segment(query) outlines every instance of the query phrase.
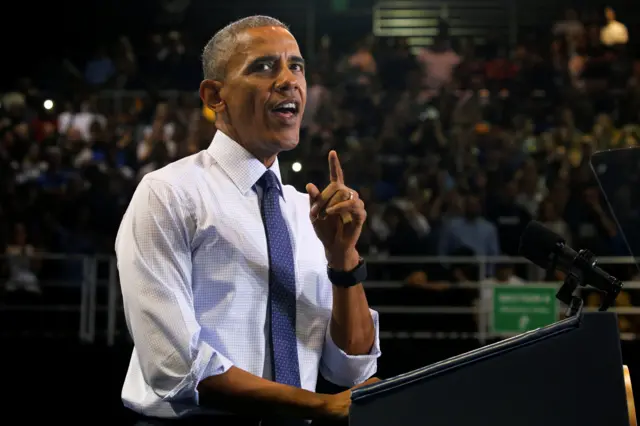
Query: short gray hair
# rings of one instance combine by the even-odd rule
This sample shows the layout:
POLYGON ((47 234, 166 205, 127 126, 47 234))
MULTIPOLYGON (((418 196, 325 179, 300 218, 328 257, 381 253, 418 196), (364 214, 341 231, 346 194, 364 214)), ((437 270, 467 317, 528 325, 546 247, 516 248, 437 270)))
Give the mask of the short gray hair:
POLYGON ((202 59, 204 78, 214 80, 221 81, 224 79, 227 64, 233 52, 238 35, 249 29, 270 26, 282 27, 288 30, 288 26, 277 19, 267 16, 259 15, 255 15, 232 22, 219 31, 212 37, 203 50, 202 59))

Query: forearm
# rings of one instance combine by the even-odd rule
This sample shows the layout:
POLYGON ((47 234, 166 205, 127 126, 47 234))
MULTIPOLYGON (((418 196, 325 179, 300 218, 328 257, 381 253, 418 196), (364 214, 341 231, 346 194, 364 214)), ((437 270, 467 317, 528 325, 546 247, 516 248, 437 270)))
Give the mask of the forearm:
MULTIPOLYGON (((332 315, 330 323, 330 329, 331 337, 337 346, 349 355, 364 355, 369 353, 374 343, 375 335, 374 325, 363 285, 361 283, 349 288, 333 286, 333 300, 332 315)), ((359 255, 355 251, 346 256, 338 258, 329 258, 329 264, 333 269, 351 271, 359 264, 359 255)))
POLYGON ((199 401, 201 406, 225 411, 246 416, 248 412, 257 417, 274 416, 292 417, 308 419, 324 418, 327 405, 327 395, 319 394, 291 386, 281 384, 264 379, 236 367, 231 367, 226 373, 205 378, 199 383, 197 388, 200 395, 199 401))

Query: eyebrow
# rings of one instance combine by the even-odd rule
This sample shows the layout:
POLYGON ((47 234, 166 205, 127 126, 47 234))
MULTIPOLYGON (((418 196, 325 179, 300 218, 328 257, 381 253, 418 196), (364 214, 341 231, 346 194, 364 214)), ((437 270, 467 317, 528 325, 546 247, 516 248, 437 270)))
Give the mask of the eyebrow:
MULTIPOLYGON (((280 57, 276 55, 266 55, 257 58, 251 61, 250 65, 252 65, 264 62, 276 62, 280 57)), ((294 63, 305 66, 305 61, 302 57, 297 55, 293 55, 288 58, 288 62, 294 63)))

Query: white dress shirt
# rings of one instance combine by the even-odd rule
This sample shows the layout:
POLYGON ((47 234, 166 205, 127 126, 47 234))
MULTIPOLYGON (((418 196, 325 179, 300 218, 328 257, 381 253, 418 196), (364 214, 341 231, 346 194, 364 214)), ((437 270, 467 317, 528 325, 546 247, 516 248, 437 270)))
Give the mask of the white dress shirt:
MULTIPOLYGON (((125 406, 146 415, 160 417, 176 417, 204 412, 198 405, 197 385, 203 378, 224 373, 233 365, 268 380, 271 376, 268 310, 268 257, 266 237, 260 209, 260 193, 255 184, 267 169, 261 162, 219 130, 208 149, 178 161, 145 176, 136 190, 118 231, 116 250, 127 325, 135 345, 122 392, 125 406)), ((339 349, 331 338, 329 328, 332 306, 332 286, 327 276, 324 248, 315 233, 309 218, 310 205, 308 195, 299 192, 292 186, 284 185, 281 208, 291 234, 295 261, 297 305, 296 318, 301 384, 304 389, 315 391, 318 371, 328 380, 341 386, 354 386, 376 373, 379 354, 378 313, 371 311, 376 331, 375 343, 369 355, 351 356, 339 349)), ((278 160, 270 167, 280 180, 278 160)))
POLYGON ((601 29, 601 43, 607 46, 628 44, 628 31, 625 25, 618 21, 610 21, 606 26, 601 29))

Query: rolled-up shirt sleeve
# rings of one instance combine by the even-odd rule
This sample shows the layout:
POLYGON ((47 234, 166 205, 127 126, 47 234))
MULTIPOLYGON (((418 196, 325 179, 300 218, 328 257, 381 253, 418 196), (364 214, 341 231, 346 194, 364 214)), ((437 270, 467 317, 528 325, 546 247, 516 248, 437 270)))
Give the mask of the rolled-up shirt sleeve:
POLYGON ((197 384, 204 378, 225 373, 233 363, 203 339, 193 306, 191 242, 196 223, 192 213, 194 209, 188 198, 164 181, 143 179, 136 191, 121 224, 116 241, 117 260, 127 325, 133 339, 139 363, 145 383, 164 401, 191 400, 198 404, 197 384))
POLYGON ((375 334, 374 343, 369 353, 364 355, 349 355, 337 346, 333 340, 330 333, 330 326, 327 326, 324 347, 321 360, 320 371, 324 378, 333 383, 340 386, 351 387, 363 382, 375 374, 377 370, 377 360, 381 354, 380 348, 379 331, 379 321, 377 312, 369 309, 374 323, 375 334))

